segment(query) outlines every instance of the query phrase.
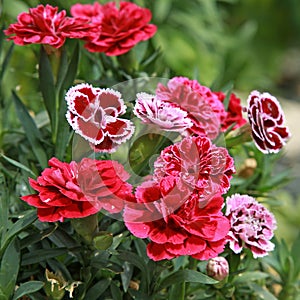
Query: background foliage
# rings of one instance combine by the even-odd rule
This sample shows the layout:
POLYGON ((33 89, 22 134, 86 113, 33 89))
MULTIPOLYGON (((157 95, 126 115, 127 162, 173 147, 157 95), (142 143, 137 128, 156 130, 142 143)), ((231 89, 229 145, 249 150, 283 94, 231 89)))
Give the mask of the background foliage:
MULTIPOLYGON (((242 96, 254 87, 300 102, 300 5, 298 0, 262 0, 192 0, 188 2, 176 0, 153 1, 149 0, 134 1, 142 6, 149 7, 153 13, 153 23, 158 26, 158 32, 151 41, 139 44, 133 51, 137 64, 135 68, 121 60, 109 59, 101 55, 96 59, 86 51, 81 51, 75 42, 69 41, 64 66, 59 66, 40 55, 40 46, 19 47, 5 41, 2 30, 0 36, 0 191, 1 200, 0 221, 0 254, 1 258, 0 277, 0 299, 7 299, 8 294, 13 300, 29 294, 31 299, 43 299, 39 291, 44 284, 46 267, 59 269, 66 284, 64 299, 68 299, 68 291, 76 286, 76 281, 84 279, 88 286, 78 286, 76 299, 124 299, 132 297, 139 299, 151 299, 155 294, 159 300, 178 295, 183 289, 184 281, 190 282, 185 286, 187 299, 214 299, 218 294, 231 297, 236 286, 236 297, 249 294, 249 299, 274 299, 273 293, 281 299, 296 299, 300 265, 297 252, 300 246, 298 235, 300 226, 299 215, 300 211, 298 190, 286 190, 272 196, 275 201, 269 203, 277 216, 279 224, 278 237, 285 237, 284 241, 278 240, 276 249, 271 256, 243 271, 250 264, 246 256, 241 262, 232 257, 228 258, 235 273, 229 279, 229 283, 221 291, 214 286, 202 290, 196 283, 214 283, 194 270, 203 270, 203 264, 182 257, 169 264, 156 265, 145 256, 145 243, 132 237, 128 238, 122 222, 112 222, 107 216, 100 219, 101 228, 115 236, 109 253, 118 253, 112 259, 108 252, 99 249, 95 252, 83 247, 73 236, 73 232, 69 222, 57 226, 36 221, 36 213, 19 200, 19 196, 29 192, 27 177, 35 177, 47 164, 47 160, 53 155, 66 160, 71 159, 71 150, 67 140, 59 140, 49 128, 49 121, 43 104, 48 95, 39 91, 52 91, 60 99, 65 90, 75 80, 83 80, 102 86, 110 86, 120 81, 146 74, 161 77, 170 77, 177 74, 199 79, 200 82, 217 90, 231 83, 242 96), (44 68, 54 69, 54 74, 39 81, 38 61, 44 68), (14 292, 16 282, 21 287, 14 292), (64 78, 62 86, 57 79, 64 78), (62 141, 54 146, 54 140, 62 141)), ((50 1, 20 0, 2 0, 0 28, 5 28, 23 11, 40 3, 45 4, 50 1)), ((285 176, 273 178, 273 182, 267 186, 266 181, 274 170, 271 159, 254 174, 256 186, 261 188, 260 193, 268 192, 280 184, 285 176)), ((56 5, 68 11, 74 0, 51 1, 51 5, 56 5)), ((282 174, 290 159, 298 160, 284 155, 278 173, 282 174)), ((240 182, 235 182, 235 187, 239 192, 240 182)), ((92 3, 87 0, 80 3, 92 3)))

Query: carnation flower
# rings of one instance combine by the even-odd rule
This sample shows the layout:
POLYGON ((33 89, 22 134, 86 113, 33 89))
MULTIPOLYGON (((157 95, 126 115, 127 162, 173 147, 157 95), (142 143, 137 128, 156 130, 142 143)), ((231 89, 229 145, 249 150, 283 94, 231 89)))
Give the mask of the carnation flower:
POLYGON ((243 247, 250 249, 252 251, 254 258, 265 256, 270 251, 274 250, 274 244, 270 241, 273 236, 273 232, 276 228, 276 221, 272 213, 266 208, 252 197, 247 195, 234 194, 226 199, 226 212, 225 214, 228 218, 230 222, 230 230, 227 238, 231 249, 236 253, 240 253, 243 247))
POLYGON ((220 256, 218 257, 217 257, 209 259, 206 269, 207 271, 207 275, 215 279, 220 281, 225 279, 228 276, 229 272, 229 265, 225 257, 220 256))
POLYGON ((95 24, 101 23, 102 18, 103 18, 102 6, 99 2, 94 2, 94 4, 85 4, 77 3, 72 6, 71 5, 70 12, 73 17, 87 18, 91 22, 95 24))
POLYGON ((249 122, 251 126, 253 139, 258 149, 265 154, 270 153, 277 153, 284 146, 291 135, 288 128, 284 125, 285 119, 283 111, 278 100, 273 96, 268 93, 264 93, 260 94, 257 90, 250 93, 248 100, 248 105, 247 110, 249 122))
POLYGON ((87 42, 84 47, 91 52, 103 52, 109 56, 117 56, 126 53, 138 43, 150 39, 155 33, 157 29, 155 25, 149 23, 152 16, 151 11, 145 8, 142 8, 131 2, 120 2, 120 7, 118 8, 115 2, 108 2, 100 8, 98 4, 94 3, 94 10, 90 7, 82 6, 82 11, 80 14, 80 6, 71 9, 71 13, 76 16, 80 15, 91 16, 91 20, 98 28, 97 32, 93 32, 85 38, 87 42))
POLYGON ((160 100, 167 101, 177 106, 186 111, 193 124, 189 131, 192 134, 208 136, 211 140, 218 136, 221 124, 221 119, 225 114, 224 107, 215 94, 207 87, 201 85, 195 80, 190 80, 185 77, 175 77, 168 81, 167 87, 159 84, 156 92, 157 96, 160 100))
MULTIPOLYGON (((231 125, 235 124, 232 129, 236 129, 248 122, 243 118, 242 111, 241 100, 233 93, 231 93, 230 96, 227 110, 225 116, 221 118, 221 123, 222 131, 226 131, 231 125)), ((219 100, 223 103, 226 98, 226 95, 222 92, 214 92, 214 94, 218 96, 219 100)))
POLYGON ((68 163, 62 162, 55 158, 49 160, 50 168, 46 168, 36 180, 30 178, 29 182, 32 188, 38 192, 37 194, 31 194, 20 198, 32 206, 37 207, 37 213, 40 221, 46 222, 64 221, 65 218, 82 218, 96 213, 103 208, 112 213, 120 212, 123 208, 123 201, 131 198, 131 186, 124 181, 128 179, 128 175, 119 163, 112 161, 99 161, 85 158, 79 163, 74 162, 68 163))
POLYGON ((117 147, 131 137, 134 131, 134 127, 131 121, 125 119, 117 118, 126 112, 126 107, 119 92, 111 89, 105 89, 95 88, 89 84, 83 83, 70 88, 65 97, 67 102, 68 108, 66 115, 68 122, 75 131, 77 133, 85 139, 90 142, 92 148, 96 151, 109 153, 115 151, 117 147))
POLYGON ((182 185, 188 185, 191 194, 195 195, 204 206, 208 200, 216 194, 227 192, 230 186, 230 179, 235 171, 234 162, 226 149, 212 144, 209 138, 199 136, 197 137, 186 137, 180 142, 169 146, 163 150, 157 159, 154 164, 154 174, 155 178, 158 182, 170 176, 177 178, 182 185))
POLYGON ((84 37, 91 32, 94 26, 88 22, 87 18, 75 18, 67 17, 65 10, 58 12, 58 8, 47 4, 46 6, 43 5, 39 5, 35 8, 30 8, 29 13, 23 12, 18 17, 18 22, 10 25, 8 29, 4 31, 6 35, 9 35, 8 39, 13 40, 15 44, 19 45, 36 44, 45 44, 50 45, 55 48, 60 48, 64 43, 66 38, 77 38, 79 39, 84 37))
POLYGON ((133 111, 135 115, 141 119, 145 123, 158 125, 161 129, 171 131, 176 131, 181 132, 192 126, 192 122, 187 116, 187 112, 182 110, 178 107, 174 107, 171 103, 158 99, 155 95, 144 93, 138 93, 135 106, 133 111))
POLYGON ((176 188, 177 182, 173 180, 168 187, 164 186, 159 186, 155 181, 146 182, 137 188, 135 195, 136 196, 135 203, 127 202, 124 209, 124 218, 125 224, 131 233, 137 237, 142 238, 149 238, 150 242, 147 246, 147 253, 150 258, 156 261, 164 259, 171 259, 183 255, 189 255, 200 260, 205 260, 216 256, 224 250, 225 238, 229 229, 229 224, 227 219, 222 214, 221 209, 223 202, 223 198, 219 195, 215 195, 210 203, 206 206, 201 208, 197 197, 190 197, 182 203, 182 195, 178 193, 176 188))

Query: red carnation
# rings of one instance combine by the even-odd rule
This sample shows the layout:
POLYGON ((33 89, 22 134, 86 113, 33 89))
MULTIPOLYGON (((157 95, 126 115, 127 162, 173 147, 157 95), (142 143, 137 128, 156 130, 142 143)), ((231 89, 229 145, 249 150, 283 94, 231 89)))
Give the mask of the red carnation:
POLYGON ((247 109, 249 122, 251 126, 253 139, 257 147, 261 152, 266 153, 277 153, 284 146, 291 135, 288 128, 284 125, 285 119, 283 111, 278 100, 273 96, 268 93, 263 93, 261 94, 257 91, 252 91, 248 98, 248 107, 247 109))
POLYGON ((131 194, 131 186, 123 181, 129 178, 123 167, 116 162, 110 161, 101 161, 85 158, 79 163, 74 162, 68 163, 62 162, 55 158, 49 160, 50 168, 46 168, 36 180, 30 178, 29 182, 32 188, 38 192, 37 194, 31 194, 20 198, 32 206, 37 207, 38 220, 46 222, 64 221, 65 218, 82 218, 96 213, 103 208, 112 213, 120 212, 123 208, 123 200, 126 200, 131 194))
MULTIPOLYGON (((231 125, 235 124, 232 129, 236 129, 248 122, 243 118, 242 111, 241 100, 233 93, 231 93, 230 96, 228 106, 226 113, 226 115, 222 118, 221 119, 221 126, 223 131, 226 131, 231 125)), ((218 96, 219 100, 223 103, 226 98, 226 95, 222 92, 214 92, 214 94, 218 96)))
POLYGON ((8 29, 3 32, 7 35, 12 35, 7 39, 12 40, 18 45, 37 44, 48 44, 55 48, 60 48, 64 43, 66 38, 76 38, 80 39, 88 35, 95 25, 89 23, 89 20, 85 18, 75 18, 67 17, 65 10, 58 12, 58 8, 47 4, 46 6, 42 5, 39 5, 35 8, 30 8, 29 13, 23 12, 18 17, 18 22, 10 25, 8 29))
POLYGON ((204 207, 199 207, 199 200, 194 197, 190 197, 182 205, 182 200, 181 195, 173 192, 176 187, 176 180, 168 188, 162 188, 155 182, 146 182, 136 189, 136 203, 127 203, 124 210, 124 220, 127 227, 132 234, 140 238, 149 238, 150 242, 147 247, 147 253, 150 258, 156 261, 164 259, 171 259, 183 255, 189 255, 197 259, 204 260, 215 257, 224 250, 225 238, 229 230, 229 222, 223 215, 221 211, 223 203, 223 198, 219 195, 215 195, 210 203, 204 207), (177 206, 180 207, 175 210, 173 208, 177 206))
POLYGON ((188 186, 190 193, 191 194, 198 198, 202 206, 206 204, 214 195, 226 193, 230 186, 230 179, 235 171, 234 162, 226 149, 222 147, 218 147, 212 144, 209 138, 200 136, 196 137, 189 137, 185 138, 180 142, 169 146, 163 150, 157 159, 154 164, 154 174, 156 181, 160 182, 169 177, 175 177, 179 182, 182 185, 188 186))
POLYGON ((78 5, 74 8, 71 8, 71 13, 76 16, 81 15, 90 16, 93 23, 98 27, 98 31, 91 34, 85 39, 87 42, 85 46, 89 52, 103 52, 109 56, 117 56, 126 53, 138 43, 147 40, 153 36, 157 29, 155 25, 149 24, 152 15, 149 9, 142 8, 131 2, 121 2, 119 8, 117 7, 115 2, 108 2, 100 8, 98 4, 94 3, 94 10, 90 7, 82 6, 82 13, 79 12, 80 7, 78 5))

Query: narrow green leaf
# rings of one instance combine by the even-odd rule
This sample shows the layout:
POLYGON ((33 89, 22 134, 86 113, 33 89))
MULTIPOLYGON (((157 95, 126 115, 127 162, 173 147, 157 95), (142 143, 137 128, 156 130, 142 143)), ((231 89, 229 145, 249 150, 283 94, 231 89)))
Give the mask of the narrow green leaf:
POLYGON ((295 265, 295 277, 298 277, 300 270, 299 250, 300 248, 300 232, 297 238, 294 242, 291 249, 291 255, 293 258, 295 265))
POLYGON ((110 289, 112 297, 113 300, 122 300, 123 298, 123 294, 118 286, 113 282, 112 282, 110 286, 110 289))
POLYGON ((99 281, 93 286, 89 289, 85 297, 85 299, 94 300, 98 300, 100 295, 101 296, 104 293, 109 286, 111 282, 111 280, 107 279, 103 279, 99 281))
POLYGON ((270 276, 269 275, 269 274, 263 272, 257 271, 248 271, 250 272, 245 272, 240 274, 240 275, 235 277, 233 281, 234 281, 235 284, 242 283, 247 283, 250 281, 254 281, 264 279, 270 276))
POLYGON ((4 236, 2 243, 2 245, 5 245, 10 239, 23 230, 34 222, 37 218, 36 214, 36 210, 27 210, 21 217, 20 215, 20 219, 12 225, 4 236))
POLYGON ((123 272, 121 274, 122 285, 125 293, 126 292, 127 292, 130 282, 132 278, 133 272, 133 265, 125 261, 123 265, 123 272))
POLYGON ((32 251, 23 255, 22 258, 21 265, 23 266, 32 264, 39 263, 46 260, 50 258, 56 257, 67 253, 68 249, 66 248, 54 248, 52 249, 41 249, 32 251))
POLYGON ((39 290, 43 287, 44 283, 41 281, 30 281, 23 284, 21 284, 14 294, 13 299, 13 300, 17 300, 21 298, 20 297, 24 296, 28 296, 30 294, 35 292, 39 290))
MULTIPOLYGON (((60 82, 58 82, 58 86, 60 86, 59 91, 60 98, 62 96, 62 92, 63 94, 67 88, 68 89, 73 83, 76 77, 78 65, 80 57, 80 50, 79 43, 77 43, 74 50, 70 61, 68 65, 67 71, 64 78, 61 80, 61 84, 60 82)), ((64 97, 62 97, 61 101, 64 101, 64 97)))
POLYGON ((0 81, 2 80, 3 76, 12 54, 14 46, 14 44, 12 44, 8 50, 4 58, 0 71, 0 81))
POLYGON ((29 168, 17 161, 12 159, 1 153, 0 154, 1 158, 2 157, 8 162, 18 168, 22 169, 27 172, 31 174, 34 177, 37 175, 31 171, 29 168))
POLYGON ((195 271, 186 269, 187 270, 180 270, 164 278, 161 282, 159 286, 159 290, 167 287, 171 285, 183 282, 190 282, 208 284, 215 284, 219 281, 217 281, 206 275, 200 272, 195 271))
POLYGON ((252 282, 251 287, 253 291, 253 294, 252 294, 255 299, 270 300, 278 300, 275 296, 265 289, 260 286, 260 285, 253 283, 252 282))
POLYGON ((56 117, 57 106, 56 101, 56 96, 54 80, 51 64, 47 54, 43 47, 41 47, 39 65, 39 70, 40 88, 43 98, 45 106, 49 115, 52 127, 52 130, 55 130, 56 122, 57 122, 56 117))
POLYGON ((17 115, 20 121, 25 132, 27 138, 31 146, 34 153, 42 168, 46 168, 48 163, 48 161, 46 153, 42 146, 41 142, 42 138, 40 133, 34 121, 28 112, 26 108, 15 92, 12 92, 13 98, 15 104, 16 110, 17 115))
POLYGON ((14 291, 19 269, 20 256, 19 245, 17 238, 14 238, 9 244, 4 253, 2 258, 0 272, 0 287, 5 295, 7 296, 7 299, 10 299, 14 291))

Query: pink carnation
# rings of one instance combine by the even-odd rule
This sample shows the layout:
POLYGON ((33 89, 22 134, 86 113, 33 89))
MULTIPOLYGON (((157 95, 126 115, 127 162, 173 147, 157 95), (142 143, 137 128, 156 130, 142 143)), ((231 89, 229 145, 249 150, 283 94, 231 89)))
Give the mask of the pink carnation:
POLYGON ((250 249, 252 251, 254 258, 265 256, 270 251, 274 250, 274 244, 270 241, 273 236, 273 232, 276 228, 276 221, 272 213, 267 210, 264 206, 256 201, 253 197, 246 195, 234 194, 234 195, 226 199, 226 211, 225 215, 227 216, 230 222, 230 230, 227 238, 231 249, 236 253, 240 253, 243 247, 250 249))
POLYGON ((189 187, 190 193, 198 198, 202 205, 205 205, 210 198, 217 194, 222 194, 227 192, 230 186, 230 179, 235 171, 233 159, 225 148, 215 146, 211 142, 209 138, 199 136, 197 137, 189 137, 185 138, 180 142, 169 146, 163 150, 157 159, 154 164, 154 173, 155 179, 159 182, 169 177, 175 177, 179 181, 181 185, 185 185, 189 187))
POLYGON ((156 92, 157 96, 160 100, 167 101, 179 107, 187 112, 189 117, 193 124, 189 131, 192 134, 208 136, 211 140, 217 137, 219 133, 221 124, 221 120, 225 115, 224 107, 215 94, 207 87, 201 85, 195 80, 190 80, 185 77, 175 77, 170 80, 166 86, 159 84, 156 92))
POLYGON ((192 126, 192 122, 187 116, 187 112, 182 110, 178 107, 174 107, 171 103, 158 99, 155 95, 144 93, 138 93, 135 106, 133 111, 135 115, 141 119, 145 123, 158 125, 160 129, 171 131, 176 131, 181 132, 192 126))
POLYGON ((71 5, 70 12, 73 17, 87 18, 91 22, 94 24, 100 24, 103 17, 102 6, 99 2, 94 2, 94 4, 85 4, 77 3, 72 6, 71 5))
POLYGON ((90 34, 94 27, 86 18, 75 18, 67 17, 65 10, 58 12, 58 8, 48 4, 46 6, 42 5, 39 5, 35 8, 30 8, 29 13, 23 12, 18 17, 18 22, 10 25, 8 29, 4 31, 6 35, 10 35, 9 40, 13 40, 15 44, 19 45, 36 44, 45 44, 50 45, 55 48, 60 48, 64 43, 67 38, 76 38, 80 39, 90 34))
POLYGON ((164 259, 171 259, 183 255, 189 255, 197 259, 204 260, 215 257, 224 250, 225 238, 229 229, 229 224, 227 219, 222 214, 221 209, 223 202, 223 198, 217 194, 207 206, 200 208, 197 197, 191 197, 182 202, 182 194, 175 192, 177 183, 173 179, 168 186, 160 186, 155 182, 146 182, 137 188, 135 203, 127 202, 124 211, 124 218, 125 224, 132 234, 140 238, 149 238, 150 242, 147 246, 147 253, 150 258, 156 261, 164 259))
POLYGON ((278 100, 273 96, 268 93, 264 93, 260 94, 257 90, 250 93, 248 100, 248 105, 247 110, 249 122, 251 126, 253 139, 258 149, 265 154, 270 153, 277 153, 284 146, 291 135, 288 128, 284 125, 285 119, 283 111, 278 100))
POLYGON ((130 138, 134 131, 134 127, 131 121, 119 118, 119 116, 125 113, 126 107, 119 92, 111 89, 105 89, 95 88, 89 84, 83 83, 70 88, 66 95, 66 99, 68 107, 66 115, 68 122, 75 131, 77 133, 85 139, 90 142, 92 148, 98 152, 107 152, 109 153, 115 151, 118 146, 130 138))
POLYGON ((123 168, 123 166, 113 161, 101 161, 85 158, 79 163, 73 161, 70 163, 62 162, 55 158, 49 159, 49 168, 46 168, 36 180, 30 178, 29 182, 32 188, 38 192, 38 193, 21 197, 21 199, 30 205, 36 207, 39 220, 45 222, 49 222, 64 221, 65 218, 82 218, 97 213, 103 208, 112 213, 116 213, 122 210, 124 205, 124 201, 131 199, 131 186, 125 182, 129 176, 123 168))
POLYGON ((117 56, 126 53, 138 43, 150 39, 155 33, 157 29, 155 25, 149 23, 152 16, 151 11, 145 8, 142 8, 133 3, 129 2, 121 1, 119 9, 114 2, 109 2, 100 7, 96 1, 93 6, 89 5, 79 5, 77 4, 70 9, 73 16, 85 16, 89 17, 91 21, 98 29, 98 30, 85 37, 86 42, 85 47, 89 52, 103 52, 109 56, 117 56))

